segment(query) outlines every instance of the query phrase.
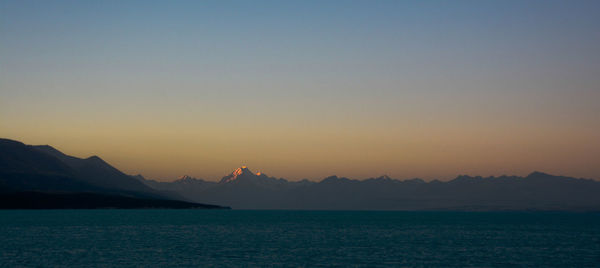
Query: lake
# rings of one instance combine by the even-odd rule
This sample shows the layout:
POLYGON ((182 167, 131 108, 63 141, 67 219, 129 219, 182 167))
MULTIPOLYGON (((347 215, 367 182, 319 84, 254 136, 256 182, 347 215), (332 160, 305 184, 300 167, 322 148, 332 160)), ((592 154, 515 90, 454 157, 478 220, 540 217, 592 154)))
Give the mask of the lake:
POLYGON ((7 267, 20 266, 109 267, 152 266, 340 266, 441 266, 445 267, 488 266, 600 267, 600 213, 536 212, 409 212, 387 211, 254 211, 232 210, 4 210, 0 211, 0 266, 7 267))

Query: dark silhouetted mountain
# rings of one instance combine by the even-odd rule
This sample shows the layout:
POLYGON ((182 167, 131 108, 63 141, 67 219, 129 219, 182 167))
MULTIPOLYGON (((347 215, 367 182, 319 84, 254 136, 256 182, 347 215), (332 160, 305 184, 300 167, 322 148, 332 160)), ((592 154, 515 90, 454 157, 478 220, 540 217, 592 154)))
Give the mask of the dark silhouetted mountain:
MULTIPOLYGON (((127 201, 127 204, 123 203, 123 207, 128 207, 132 204, 142 205, 161 204, 165 206, 171 204, 176 207, 186 203, 168 202, 161 202, 169 199, 183 199, 179 194, 175 193, 162 192, 146 185, 138 180, 121 172, 96 156, 82 159, 66 155, 59 151, 47 145, 41 146, 26 145, 20 142, 6 139, 0 139, 0 194, 4 200, 23 200, 29 197, 35 197, 36 206, 40 206, 42 201, 47 201, 51 204, 60 204, 61 200, 72 200, 72 196, 81 197, 80 201, 91 206, 102 205, 94 200, 98 195, 109 196, 104 204, 112 206, 119 200, 127 201), (95 195, 65 195, 74 193, 97 194, 95 195), (150 202, 144 200, 161 200, 160 202, 150 202)), ((193 204, 197 207, 202 207, 202 204, 193 204)), ((19 207, 20 204, 13 204, 9 205, 19 207)), ((2 207, 8 207, 5 203, 2 207)))
POLYGON ((41 146, 30 146, 39 151, 55 157, 67 165, 73 171, 75 176, 92 185, 103 188, 140 192, 156 193, 156 191, 130 176, 123 173, 110 165, 97 156, 93 156, 83 159, 66 155, 50 146, 46 145, 41 146))
POLYGON ((75 173, 68 165, 56 158, 41 152, 32 147, 16 141, 4 139, 0 139, 0 191, 17 191, 21 190, 50 191, 94 191, 99 188, 76 178, 75 173))
POLYGON ((319 182, 313 182, 306 180, 295 182, 269 177, 263 174, 253 174, 245 165, 224 177, 218 183, 188 179, 185 187, 180 180, 172 182, 152 182, 147 184, 158 189, 175 191, 195 202, 221 204, 241 209, 309 209, 332 210, 595 210, 600 210, 600 182, 587 179, 578 179, 535 172, 525 177, 510 176, 492 177, 473 177, 461 175, 450 181, 444 182, 436 180, 427 183, 421 179, 397 180, 385 176, 363 180, 355 180, 334 176, 327 177, 319 182))

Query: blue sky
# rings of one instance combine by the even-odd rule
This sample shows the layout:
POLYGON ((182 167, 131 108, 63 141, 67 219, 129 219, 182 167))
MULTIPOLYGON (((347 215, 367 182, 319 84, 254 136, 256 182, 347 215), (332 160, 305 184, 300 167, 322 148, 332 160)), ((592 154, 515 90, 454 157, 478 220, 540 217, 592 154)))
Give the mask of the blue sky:
POLYGON ((600 157, 599 126, 600 72, 600 2, 594 1, 170 1, 0 1, 0 135, 36 144, 52 144, 74 155, 99 154, 128 172, 149 173, 150 177, 173 177, 184 173, 212 179, 243 162, 254 169, 299 178, 334 174, 355 177, 389 174, 398 177, 449 177, 463 172, 478 175, 523 174, 535 169, 597 178, 600 168, 591 159, 600 157), (172 161, 174 155, 183 157, 185 161, 172 161))

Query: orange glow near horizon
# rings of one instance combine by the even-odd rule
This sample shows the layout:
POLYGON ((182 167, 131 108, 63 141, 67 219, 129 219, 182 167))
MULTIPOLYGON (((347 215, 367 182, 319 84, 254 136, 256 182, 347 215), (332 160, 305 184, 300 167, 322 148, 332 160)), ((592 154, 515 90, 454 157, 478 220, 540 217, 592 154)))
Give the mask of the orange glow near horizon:
POLYGON ((48 144, 69 155, 80 157, 97 155, 124 172, 159 180, 171 180, 184 175, 216 181, 243 165, 277 178, 318 180, 331 175, 360 179, 388 175, 393 178, 451 179, 459 174, 480 175, 525 175, 533 171, 577 177, 600 179, 600 38, 599 1, 562 1, 524 5, 516 1, 474 1, 438 5, 421 1, 351 2, 342 8, 336 3, 275 1, 267 5, 196 1, 138 3, 134 1, 41 1, 31 4, 26 1, 0 1, 0 137, 35 145, 48 144))
POLYGON ((45 129, 44 136, 37 131, 3 134, 3 137, 19 140, 27 144, 48 144, 67 154, 82 157, 97 155, 124 172, 161 180, 170 180, 185 174, 209 180, 217 180, 245 162, 251 168, 263 170, 267 175, 295 180, 306 178, 316 180, 332 175, 361 179, 386 175, 400 179, 418 177, 425 179, 450 179, 460 174, 479 175, 525 175, 536 170, 559 175, 593 178, 598 178, 598 166, 594 162, 600 150, 600 143, 594 133, 562 131, 521 127, 518 135, 514 135, 509 128, 487 128, 482 123, 479 128, 441 128, 419 129, 416 125, 411 132, 410 127, 392 128, 385 126, 363 130, 350 127, 337 129, 325 126, 313 129, 293 128, 280 132, 263 133, 262 128, 224 128, 214 127, 213 131, 204 129, 150 128, 138 129, 145 134, 115 130, 103 132, 102 136, 91 128, 82 128, 76 131, 45 129))

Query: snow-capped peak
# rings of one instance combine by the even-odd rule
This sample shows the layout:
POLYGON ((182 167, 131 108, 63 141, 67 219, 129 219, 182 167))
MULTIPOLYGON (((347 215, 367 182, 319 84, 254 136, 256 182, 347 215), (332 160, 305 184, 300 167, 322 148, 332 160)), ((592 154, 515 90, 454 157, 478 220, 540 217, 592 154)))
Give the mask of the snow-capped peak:
POLYGON ((194 179, 194 178, 187 175, 184 175, 180 177, 179 176, 178 180, 187 180, 194 179))
POLYGON ((229 182, 234 181, 241 177, 251 176, 252 177, 257 176, 249 170, 246 166, 240 166, 242 167, 238 168, 235 170, 229 175, 222 178, 221 183, 225 183, 229 182))

